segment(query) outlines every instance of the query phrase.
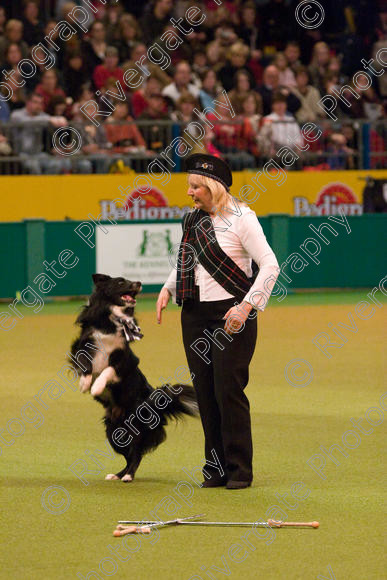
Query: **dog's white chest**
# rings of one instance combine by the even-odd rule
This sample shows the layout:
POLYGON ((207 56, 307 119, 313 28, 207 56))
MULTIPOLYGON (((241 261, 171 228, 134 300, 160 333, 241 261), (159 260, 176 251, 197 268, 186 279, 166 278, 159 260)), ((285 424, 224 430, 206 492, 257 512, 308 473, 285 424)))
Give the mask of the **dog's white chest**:
POLYGON ((109 355, 116 349, 123 349, 125 346, 125 340, 121 333, 109 334, 104 334, 98 331, 94 331, 93 336, 99 349, 93 359, 93 375, 101 373, 109 364, 109 355))

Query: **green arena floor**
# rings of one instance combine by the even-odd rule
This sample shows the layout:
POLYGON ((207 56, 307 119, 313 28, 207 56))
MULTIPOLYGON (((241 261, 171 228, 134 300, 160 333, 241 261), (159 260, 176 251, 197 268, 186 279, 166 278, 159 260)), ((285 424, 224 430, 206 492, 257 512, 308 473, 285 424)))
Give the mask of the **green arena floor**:
MULTIPOLYGON (((146 457, 133 484, 104 481, 104 474, 120 470, 124 460, 106 447, 101 407, 88 396, 72 390, 57 373, 65 362, 65 354, 76 331, 73 324, 80 302, 48 303, 38 315, 26 309, 13 329, 1 334, 2 417, 1 422, 1 494, 2 536, 1 579, 135 578, 168 580, 233 579, 298 580, 321 579, 382 580, 387 566, 383 556, 384 515, 382 497, 383 473, 382 444, 385 427, 381 397, 385 390, 382 359, 385 299, 382 306, 375 305, 369 319, 361 319, 354 310, 357 303, 365 299, 368 290, 353 292, 294 294, 279 304, 274 300, 259 318, 259 340, 251 368, 248 390, 252 410, 255 478, 252 488, 239 491, 199 488, 188 475, 203 460, 203 438, 199 421, 191 418, 168 428, 168 440, 153 454, 146 457), (270 517, 292 521, 320 521, 320 529, 297 529, 169 527, 147 536, 112 537, 118 519, 148 519, 155 509, 162 520, 202 513, 208 521, 259 521, 270 517), (311 341, 319 332, 326 332, 336 342, 333 326, 345 337, 340 348, 331 348, 329 359, 311 341), (284 376, 285 367, 295 359, 307 361, 290 375, 291 385, 284 376), (334 462, 326 453, 335 444, 334 462), (350 418, 361 421, 355 427, 350 418)), ((186 363, 180 336, 178 307, 168 308, 161 326, 156 325, 153 299, 139 298, 138 317, 145 337, 133 346, 141 361, 141 368, 153 386, 172 379, 176 368, 186 363)))

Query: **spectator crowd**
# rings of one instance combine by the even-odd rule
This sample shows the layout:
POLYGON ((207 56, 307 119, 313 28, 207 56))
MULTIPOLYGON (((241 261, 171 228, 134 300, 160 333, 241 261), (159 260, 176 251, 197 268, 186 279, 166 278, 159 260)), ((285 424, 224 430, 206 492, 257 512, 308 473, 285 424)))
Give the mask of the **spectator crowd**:
MULTIPOLYGON (((131 0, 88 0, 90 18, 86 33, 79 29, 66 43, 58 37, 57 23, 65 21, 74 26, 71 15, 76 5, 85 6, 85 2, 42 0, 5 0, 0 7, 0 172, 47 173, 103 173, 114 170, 118 160, 140 171, 166 148, 173 137, 204 113, 207 121, 201 143, 194 146, 193 152, 203 151, 226 158, 234 170, 257 167, 290 142, 297 146, 300 159, 294 168, 351 169, 359 167, 360 138, 365 136, 358 121, 368 121, 370 143, 376 152, 384 152, 387 131, 384 123, 387 94, 387 77, 379 64, 370 87, 362 91, 354 84, 353 75, 362 68, 361 60, 375 59, 376 52, 386 46, 387 28, 387 8, 383 1, 354 0, 324 1, 325 18, 320 27, 312 29, 301 26, 294 16, 299 0, 158 0, 139 2, 131 0), (169 33, 177 35, 172 23, 184 17, 191 7, 197 7, 204 18, 169 55, 171 62, 168 68, 149 60, 147 51, 155 42, 162 48, 169 33), (53 145, 54 132, 69 125, 76 128, 81 138, 81 148, 74 156, 60 155, 53 145), (28 57, 40 42, 52 56, 53 66, 39 65, 35 74, 28 78, 20 76, 19 63, 28 57), (339 118, 333 123, 319 103, 321 98, 340 90, 345 84, 349 87, 346 93, 347 103, 340 99, 334 114, 339 118), (321 129, 321 136, 303 157, 303 136, 299 126, 311 121, 321 129), (132 89, 124 82, 125 73, 140 63, 144 74, 144 83, 132 89), (100 109, 109 112, 95 124, 84 113, 83 107, 91 100, 98 102, 100 109), (12 97, 6 95, 5 80, 13 78, 12 97), (58 44, 60 50, 55 52, 47 38, 58 44), (226 102, 231 103, 234 114, 226 113, 226 102), (8 159, 16 160, 16 165, 4 163, 8 159)), ((372 167, 386 167, 386 157, 381 153, 372 159, 372 167)))

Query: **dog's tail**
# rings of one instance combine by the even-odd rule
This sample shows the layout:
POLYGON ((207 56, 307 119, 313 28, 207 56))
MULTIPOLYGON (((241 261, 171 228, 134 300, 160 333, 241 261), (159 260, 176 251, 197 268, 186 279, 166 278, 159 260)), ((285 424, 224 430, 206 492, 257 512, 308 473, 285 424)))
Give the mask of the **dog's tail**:
POLYGON ((157 399, 154 399, 152 406, 157 407, 157 412, 160 416, 160 412, 166 418, 171 418, 180 419, 183 415, 198 416, 199 414, 198 405, 195 392, 192 386, 184 384, 174 384, 176 385, 166 384, 155 390, 153 394, 162 392, 164 394, 160 396, 160 402, 164 395, 168 402, 162 406, 157 405, 157 399))

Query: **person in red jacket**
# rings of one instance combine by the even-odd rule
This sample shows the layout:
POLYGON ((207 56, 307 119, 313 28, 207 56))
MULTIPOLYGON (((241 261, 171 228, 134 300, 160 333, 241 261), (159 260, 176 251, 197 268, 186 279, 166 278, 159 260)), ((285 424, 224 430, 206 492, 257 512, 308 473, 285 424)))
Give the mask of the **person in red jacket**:
POLYGON ((59 86, 58 81, 58 72, 54 69, 49 69, 44 72, 41 78, 41 83, 36 86, 35 93, 43 98, 43 108, 44 112, 47 112, 53 98, 58 97, 66 98, 66 95, 63 89, 59 86))
POLYGON ((96 67, 93 74, 93 80, 95 87, 99 90, 104 86, 106 82, 109 78, 113 78, 121 82, 121 86, 124 90, 125 86, 123 78, 123 73, 122 69, 118 66, 119 58, 118 52, 117 48, 113 47, 107 47, 106 52, 105 58, 103 64, 96 67))
MULTIPOLYGON (((142 86, 132 94, 131 104, 134 117, 137 118, 141 116, 147 109, 150 103, 150 99, 152 95, 157 94, 161 94, 162 86, 160 82, 157 78, 151 76, 142 86)), ((168 110, 164 106, 165 111, 168 110)))
POLYGON ((137 153, 146 151, 146 144, 141 134, 133 120, 129 115, 128 106, 127 102, 117 102, 115 105, 116 109, 108 119, 104 126, 108 142, 110 142, 112 146, 111 152, 115 153, 137 153))

